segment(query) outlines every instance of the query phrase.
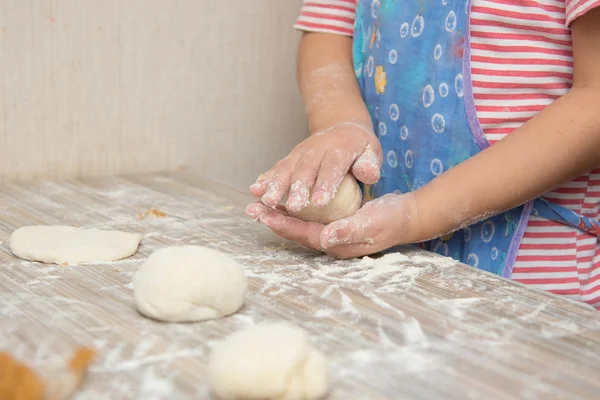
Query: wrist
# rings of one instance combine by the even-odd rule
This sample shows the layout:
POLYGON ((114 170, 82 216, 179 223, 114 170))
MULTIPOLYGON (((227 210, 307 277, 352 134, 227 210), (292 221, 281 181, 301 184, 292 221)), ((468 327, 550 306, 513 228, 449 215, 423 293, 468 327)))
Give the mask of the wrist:
POLYGON ((346 106, 344 112, 336 112, 329 109, 318 110, 318 112, 310 113, 308 114, 310 134, 312 135, 334 127, 347 126, 353 126, 365 131, 374 136, 374 127, 370 116, 366 110, 358 109, 356 107, 346 106))
POLYGON ((420 210, 418 197, 415 192, 405 194, 397 195, 401 201, 401 207, 398 208, 400 215, 398 215, 396 220, 401 222, 398 225, 399 229, 395 245, 400 245, 416 243, 426 240, 427 230, 424 226, 424 222, 420 210))
POLYGON ((321 129, 311 129, 311 135, 320 135, 329 132, 340 130, 350 130, 350 129, 358 131, 366 135, 375 135, 371 121, 365 123, 365 122, 358 119, 352 118, 347 118, 345 119, 341 119, 331 123, 330 125, 322 127, 321 129))

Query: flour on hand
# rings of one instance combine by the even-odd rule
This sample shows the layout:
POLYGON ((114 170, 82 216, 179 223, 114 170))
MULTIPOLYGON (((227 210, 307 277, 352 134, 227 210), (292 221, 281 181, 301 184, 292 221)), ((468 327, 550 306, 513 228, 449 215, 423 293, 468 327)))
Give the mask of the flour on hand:
POLYGON ((152 253, 148 259, 138 270, 134 279, 134 296, 137 309, 141 314, 157 320, 173 322, 192 322, 220 318, 234 313, 241 308, 247 288, 247 282, 243 267, 230 257, 216 250, 199 246, 179 246, 162 248, 152 253))
POLYGON ((327 205, 322 207, 318 207, 310 204, 299 211, 295 212, 288 210, 289 215, 296 218, 311 222, 315 222, 323 224, 328 224, 337 220, 349 217, 355 214, 360 207, 363 199, 362 192, 355 178, 350 174, 346 174, 337 189, 335 195, 327 205))

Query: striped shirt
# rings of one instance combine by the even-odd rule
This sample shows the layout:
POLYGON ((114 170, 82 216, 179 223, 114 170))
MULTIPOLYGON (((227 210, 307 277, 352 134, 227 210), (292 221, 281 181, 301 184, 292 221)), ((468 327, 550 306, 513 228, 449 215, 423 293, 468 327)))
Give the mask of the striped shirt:
MULTIPOLYGON (((471 55, 471 69, 475 107, 481 128, 492 145, 526 122, 571 88, 573 76, 573 56, 570 27, 572 21, 594 8, 600 6, 600 0, 473 0, 470 17, 471 55)), ((559 223, 532 216, 524 234, 511 279, 545 290, 579 300, 600 308, 600 245, 598 237, 559 223)), ((335 33, 349 36, 353 35, 356 0, 306 0, 295 27, 304 31, 335 33)), ((600 219, 600 167, 546 194, 546 199, 592 218, 600 219)))

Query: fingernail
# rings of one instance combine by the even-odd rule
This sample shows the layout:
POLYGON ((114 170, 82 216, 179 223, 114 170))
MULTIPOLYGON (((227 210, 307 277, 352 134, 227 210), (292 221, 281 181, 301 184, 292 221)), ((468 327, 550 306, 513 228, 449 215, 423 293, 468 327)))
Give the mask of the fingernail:
POLYGON ((296 192, 291 194, 286 203, 286 208, 291 211, 296 212, 300 211, 303 205, 302 196, 298 193, 296 192))
POLYGON ((355 162, 353 167, 363 169, 370 169, 377 170, 377 172, 380 168, 376 160, 372 160, 364 158, 360 158, 355 162))
POLYGON ((263 174, 261 174, 256 180, 249 188, 251 190, 257 189, 261 187, 264 182, 266 178, 267 177, 263 174))
POLYGON ((313 198, 313 204, 317 206, 323 206, 327 205, 330 202, 332 195, 327 191, 322 190, 317 192, 313 198))
POLYGON ((279 199, 278 200, 280 185, 281 187, 281 182, 277 181, 274 181, 269 183, 268 188, 265 194, 263 195, 262 200, 265 204, 270 205, 275 205, 279 199))
POLYGON ((250 204, 252 205, 248 205, 245 210, 246 214, 256 219, 257 218, 260 216, 260 210, 258 206, 254 204, 250 204))
POLYGON ((261 185, 259 184, 254 184, 249 187, 249 191, 252 192, 259 190, 261 185))
POLYGON ((298 212, 304 207, 308 205, 308 201, 309 191, 307 187, 299 179, 290 187, 290 194, 286 203, 286 208, 294 212, 298 212))

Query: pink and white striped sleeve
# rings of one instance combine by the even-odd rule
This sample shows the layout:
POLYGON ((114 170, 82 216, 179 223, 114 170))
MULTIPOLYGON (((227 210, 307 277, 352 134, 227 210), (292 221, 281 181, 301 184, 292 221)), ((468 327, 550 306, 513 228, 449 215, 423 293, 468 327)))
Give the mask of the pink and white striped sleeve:
POLYGON ((357 0, 304 0, 304 5, 294 27, 302 31, 313 32, 331 33, 349 36, 353 35, 356 8, 357 0))
POLYGON ((600 0, 565 0, 566 10, 566 22, 568 26, 577 18, 585 14, 596 7, 600 7, 600 0))

